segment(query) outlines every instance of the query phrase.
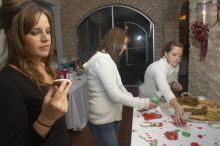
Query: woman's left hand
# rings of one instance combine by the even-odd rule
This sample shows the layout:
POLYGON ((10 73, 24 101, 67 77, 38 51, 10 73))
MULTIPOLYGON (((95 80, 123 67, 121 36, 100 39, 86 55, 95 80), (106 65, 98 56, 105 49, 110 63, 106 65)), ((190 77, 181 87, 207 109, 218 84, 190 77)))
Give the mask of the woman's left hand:
POLYGON ((171 84, 171 87, 177 91, 183 90, 183 88, 181 84, 177 81, 173 81, 171 84))

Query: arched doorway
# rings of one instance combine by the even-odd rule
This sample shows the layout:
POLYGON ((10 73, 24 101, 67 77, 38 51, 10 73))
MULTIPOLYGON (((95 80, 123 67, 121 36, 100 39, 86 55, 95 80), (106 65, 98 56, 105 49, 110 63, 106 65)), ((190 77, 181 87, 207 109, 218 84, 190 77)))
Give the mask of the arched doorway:
POLYGON ((106 32, 115 26, 123 28, 128 34, 130 38, 130 43, 129 41, 128 47, 121 62, 119 66, 119 70, 121 75, 123 84, 128 85, 136 85, 140 84, 143 80, 145 70, 148 65, 153 62, 154 54, 154 25, 148 18, 138 11, 132 8, 126 6, 116 5, 110 5, 112 6, 107 6, 94 11, 85 17, 82 22, 78 25, 77 30, 77 47, 78 55, 79 59, 87 61, 93 54, 99 46, 100 41, 106 32))

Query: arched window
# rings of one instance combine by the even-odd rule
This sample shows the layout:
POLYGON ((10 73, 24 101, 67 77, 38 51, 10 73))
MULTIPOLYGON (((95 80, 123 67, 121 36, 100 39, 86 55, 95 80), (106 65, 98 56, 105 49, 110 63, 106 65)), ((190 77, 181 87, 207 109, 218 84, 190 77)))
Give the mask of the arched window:
POLYGON ((139 77, 142 81, 144 72, 146 68, 149 64, 153 62, 154 54, 154 25, 149 18, 138 11, 132 8, 127 6, 117 5, 110 5, 112 6, 107 6, 99 9, 91 13, 87 16, 82 21, 77 28, 77 44, 78 58, 84 60, 88 60, 95 52, 98 47, 101 40, 105 33, 115 26, 123 28, 129 35, 130 41, 126 50, 120 66, 119 70, 122 74, 128 72, 129 68, 134 68, 130 70, 135 70, 136 74, 138 72, 140 73, 132 76, 134 77, 132 78, 139 77), (139 69, 141 71, 138 71, 135 69, 139 69))

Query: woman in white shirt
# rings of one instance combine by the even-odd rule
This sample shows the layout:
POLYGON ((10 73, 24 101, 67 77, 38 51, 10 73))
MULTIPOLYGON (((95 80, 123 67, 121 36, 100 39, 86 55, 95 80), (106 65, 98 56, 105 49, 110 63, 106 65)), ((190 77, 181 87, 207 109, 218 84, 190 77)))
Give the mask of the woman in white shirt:
POLYGON ((154 108, 157 106, 149 101, 149 99, 136 97, 132 97, 134 96, 126 90, 122 83, 121 78, 116 65, 119 61, 122 54, 127 47, 128 39, 127 35, 123 29, 115 27, 110 30, 104 37, 98 50, 84 65, 84 66, 88 81, 89 107, 89 125, 92 132, 95 136, 97 142, 99 146, 119 146, 117 138, 117 134, 119 129, 119 122, 122 118, 122 105, 138 108, 136 109, 143 109, 154 108))
POLYGON ((183 45, 179 43, 172 41, 167 43, 166 43, 163 49, 162 58, 159 60, 153 63, 146 69, 143 84, 139 87, 139 91, 140 97, 151 97, 153 96, 164 97, 166 101, 167 102, 173 107, 175 111, 174 116, 174 121, 179 125, 183 125, 185 122, 184 116, 184 112, 182 108, 177 101, 175 96, 172 90, 180 91, 182 88, 181 84, 178 81, 179 64, 181 60, 183 52, 183 45))

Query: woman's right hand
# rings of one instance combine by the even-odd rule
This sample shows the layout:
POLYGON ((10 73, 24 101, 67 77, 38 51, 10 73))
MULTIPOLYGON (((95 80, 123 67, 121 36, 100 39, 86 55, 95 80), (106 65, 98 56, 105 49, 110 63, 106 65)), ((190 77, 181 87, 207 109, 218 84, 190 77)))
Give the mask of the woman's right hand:
POLYGON ((150 101, 149 104, 149 109, 152 109, 157 107, 158 105, 150 101))
POLYGON ((51 86, 46 95, 43 102, 41 114, 39 115, 38 120, 47 125, 53 125, 55 121, 64 115, 67 111, 68 106, 68 102, 67 98, 68 92, 72 84, 72 82, 68 83, 67 81, 63 81, 59 88, 55 86, 51 86))
POLYGON ((185 117, 185 113, 181 105, 178 103, 176 98, 172 98, 174 99, 171 99, 170 104, 174 109, 175 111, 173 117, 174 115, 173 119, 174 117, 174 122, 179 126, 184 126, 186 124, 187 120, 187 119, 183 117, 185 117))

